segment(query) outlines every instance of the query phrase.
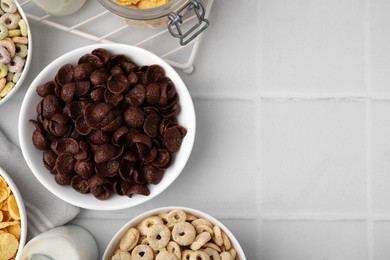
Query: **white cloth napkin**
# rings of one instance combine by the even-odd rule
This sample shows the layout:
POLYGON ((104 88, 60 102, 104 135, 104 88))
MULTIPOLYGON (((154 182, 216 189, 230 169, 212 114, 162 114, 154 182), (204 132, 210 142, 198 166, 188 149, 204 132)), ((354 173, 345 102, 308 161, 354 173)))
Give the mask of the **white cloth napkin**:
POLYGON ((52 194, 38 181, 30 170, 22 155, 21 151, 5 137, 0 130, 0 167, 4 169, 12 179, 18 188, 23 198, 27 212, 28 226, 28 240, 35 236, 54 227, 65 224, 74 218, 79 213, 80 209, 63 201, 52 194))

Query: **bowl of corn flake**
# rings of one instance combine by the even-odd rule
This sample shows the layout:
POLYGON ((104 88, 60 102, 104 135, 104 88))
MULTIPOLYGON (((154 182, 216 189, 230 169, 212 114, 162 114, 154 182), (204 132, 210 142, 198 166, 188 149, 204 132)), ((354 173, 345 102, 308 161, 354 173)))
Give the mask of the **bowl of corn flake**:
POLYGON ((131 220, 118 231, 110 242, 105 251, 103 256, 103 260, 118 260, 145 259, 168 260, 186 259, 193 260, 246 260, 245 254, 238 241, 234 236, 232 232, 217 219, 206 213, 192 208, 184 207, 171 206, 165 207, 157 208, 141 214, 131 220))
POLYGON ((0 105, 4 104, 9 99, 13 96, 22 85, 27 74, 31 63, 31 56, 32 49, 30 28, 24 12, 19 4, 14 0, 0 0, 0 105))
POLYGON ((0 259, 18 259, 22 249, 25 245, 27 232, 27 219, 25 207, 21 196, 15 184, 7 173, 0 167, 0 259))

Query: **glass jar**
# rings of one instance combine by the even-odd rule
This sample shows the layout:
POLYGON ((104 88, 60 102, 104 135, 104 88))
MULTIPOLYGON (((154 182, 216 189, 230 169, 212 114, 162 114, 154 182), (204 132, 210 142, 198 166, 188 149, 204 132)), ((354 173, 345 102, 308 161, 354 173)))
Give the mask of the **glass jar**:
POLYGON ((112 0, 98 0, 105 8, 123 19, 126 24, 137 27, 154 28, 160 27, 167 25, 170 33, 175 37, 180 38, 180 45, 186 45, 208 27, 209 22, 205 17, 205 8, 200 0, 172 0, 165 4, 158 7, 145 9, 139 9, 127 7, 116 3, 112 0), (196 21, 189 26, 184 26, 184 16, 189 16, 194 13, 196 21))

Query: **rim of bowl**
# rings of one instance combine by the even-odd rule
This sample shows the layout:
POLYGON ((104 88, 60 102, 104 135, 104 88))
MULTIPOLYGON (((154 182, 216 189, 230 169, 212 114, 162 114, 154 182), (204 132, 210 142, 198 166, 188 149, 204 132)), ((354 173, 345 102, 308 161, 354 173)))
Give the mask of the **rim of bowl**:
POLYGON ((28 52, 23 71, 19 79, 15 85, 11 90, 5 97, 0 100, 0 106, 7 102, 7 100, 11 98, 19 89, 22 85, 28 73, 31 64, 32 54, 32 48, 33 50, 31 32, 29 22, 26 16, 24 11, 20 5, 16 0, 13 0, 15 3, 18 9, 19 13, 26 22, 28 31, 28 52))
POLYGON ((168 211, 175 209, 180 209, 186 212, 186 213, 190 213, 198 217, 204 218, 210 221, 214 224, 218 226, 223 230, 230 240, 233 246, 236 251, 238 256, 237 260, 246 260, 244 252, 240 244, 237 239, 229 229, 220 221, 214 217, 207 213, 193 208, 180 206, 165 206, 146 211, 138 215, 131 219, 118 230, 112 238, 106 248, 103 255, 102 260, 109 260, 114 252, 115 248, 118 244, 120 239, 128 229, 128 228, 136 226, 141 220, 149 216, 168 211))
POLYGON ((21 235, 19 241, 19 245, 17 253, 15 257, 15 259, 19 259, 21 253, 24 246, 26 242, 27 236, 27 215, 25 205, 23 201, 23 199, 18 189, 18 188, 12 179, 9 175, 4 169, 0 167, 0 176, 2 176, 7 183, 15 197, 17 202, 20 213, 21 229, 21 235))
MULTIPOLYGON (((155 197, 168 188, 176 179, 180 175, 188 160, 192 151, 195 138, 196 126, 196 122, 195 111, 192 99, 186 86, 179 74, 166 62, 161 58, 149 51, 139 47, 117 43, 103 43, 84 46, 69 52, 57 58, 44 68, 35 78, 28 89, 21 106, 18 125, 20 145, 23 155, 29 167, 35 176, 45 188, 59 198, 71 204, 82 208, 94 210, 119 210, 133 207, 143 203, 155 197), (47 75, 49 71, 55 71, 63 65, 70 62, 64 61, 71 58, 74 65, 82 55, 88 53, 97 48, 103 48, 114 54, 125 54, 134 60, 136 64, 148 65, 141 61, 145 56, 148 60, 152 59, 154 64, 158 64, 162 66, 165 72, 171 79, 174 83, 179 94, 181 108, 186 107, 186 115, 191 118, 187 123, 187 134, 183 141, 181 148, 174 156, 174 163, 166 170, 164 174, 170 173, 174 175, 169 178, 165 175, 159 184, 147 186, 151 191, 148 196, 136 195, 130 198, 113 194, 106 200, 102 201, 98 200, 91 194, 82 194, 72 189, 69 185, 63 186, 54 182, 54 178, 44 166, 41 159, 37 162, 33 160, 32 155, 28 151, 31 146, 41 155, 42 151, 37 150, 33 145, 31 139, 33 127, 29 120, 36 117, 35 108, 38 103, 33 103, 32 99, 36 98, 40 98, 35 91, 38 85, 46 82, 47 75), (28 115, 33 113, 31 119, 28 115), (184 151, 184 143, 187 148, 184 151), (180 154, 180 160, 176 157, 180 154), (37 163, 43 164, 38 167, 37 163), (42 172, 40 167, 46 171, 42 172), (136 55, 135 59, 131 56, 136 55)), ((178 116, 183 117, 184 108, 178 116)), ((55 74, 52 74, 50 80, 53 80, 55 74)))

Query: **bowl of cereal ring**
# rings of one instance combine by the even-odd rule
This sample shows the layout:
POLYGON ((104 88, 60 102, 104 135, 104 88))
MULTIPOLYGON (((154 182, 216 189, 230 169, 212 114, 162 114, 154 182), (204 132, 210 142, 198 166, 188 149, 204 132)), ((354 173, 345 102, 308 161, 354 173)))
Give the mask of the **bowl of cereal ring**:
POLYGON ((0 167, 0 233, 0 259, 19 259, 21 251, 25 244, 27 233, 27 216, 23 200, 15 184, 9 175, 0 167))
POLYGON ((169 259, 210 260, 216 259, 227 260, 242 260, 246 259, 245 255, 239 243, 232 233, 219 221, 208 214, 195 209, 183 207, 163 207, 148 211, 134 218, 124 225, 114 236, 108 245, 103 256, 103 260, 128 259, 148 259, 165 260, 169 259))
POLYGON ((31 61, 32 45, 30 29, 26 16, 19 4, 14 0, 1 0, 0 3, 0 105, 4 104, 9 99, 14 95, 21 86, 28 72, 31 61))
POLYGON ((87 209, 104 210, 124 209, 140 204, 160 194, 177 178, 184 168, 191 153, 195 137, 195 112, 191 97, 183 81, 174 69, 159 57, 148 51, 137 47, 115 43, 113 44, 99 44, 82 47, 60 57, 43 69, 30 86, 22 103, 19 120, 19 138, 22 151, 28 165, 36 177, 47 189, 60 198, 74 205, 87 209))

